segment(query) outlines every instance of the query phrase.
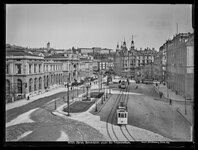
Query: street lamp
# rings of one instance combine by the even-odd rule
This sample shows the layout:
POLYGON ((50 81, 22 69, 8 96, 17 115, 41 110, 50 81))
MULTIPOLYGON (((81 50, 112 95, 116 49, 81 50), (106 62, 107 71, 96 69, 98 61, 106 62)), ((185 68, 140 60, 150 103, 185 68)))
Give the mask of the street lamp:
POLYGON ((70 116, 69 111, 69 83, 67 83, 67 89, 68 87, 67 96, 67 102, 68 112, 68 116, 70 116))
POLYGON ((166 76, 167 82, 166 80, 167 92, 167 98, 169 98, 168 87, 168 73, 166 74, 167 78, 166 76))
POLYGON ((184 96, 185 102, 185 115, 187 115, 186 104, 186 96, 184 96))
POLYGON ((95 100, 95 112, 97 112, 98 111, 97 106, 97 100, 95 100))
POLYGON ((88 92, 89 94, 88 90, 90 87, 90 85, 88 83, 86 87, 87 89, 87 95, 86 93, 87 97, 87 101, 89 99, 88 92))
POLYGON ((103 80, 103 76, 102 75, 103 75, 101 71, 100 75, 101 75, 101 91, 103 90, 102 87, 103 89, 102 84, 103 80))

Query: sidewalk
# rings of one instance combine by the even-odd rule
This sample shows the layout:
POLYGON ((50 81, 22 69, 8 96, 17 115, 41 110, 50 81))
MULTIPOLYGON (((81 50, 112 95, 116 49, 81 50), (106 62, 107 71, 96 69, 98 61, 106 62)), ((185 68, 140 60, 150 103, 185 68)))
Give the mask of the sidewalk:
MULTIPOLYGON (((183 98, 181 95, 176 95, 175 92, 174 92, 170 89, 168 89, 168 93, 169 97, 167 97, 167 86, 162 84, 158 84, 157 88, 155 83, 154 86, 157 92, 159 93, 159 91, 162 92, 164 97, 168 99, 173 99, 171 100, 176 101, 185 102, 184 96, 183 98)), ((194 117, 193 116, 193 108, 192 110, 193 103, 189 104, 191 105, 186 105, 186 112, 187 112, 185 115, 185 105, 179 105, 175 106, 177 107, 177 111, 192 127, 194 117)))
POLYGON ((184 97, 183 97, 180 95, 176 95, 175 92, 174 93, 171 89, 167 89, 167 86, 162 84, 158 84, 157 88, 155 83, 154 86, 157 90, 158 91, 162 92, 164 97, 168 99, 171 99, 175 101, 185 101, 184 97), (167 96, 168 93, 168 98, 167 96))
POLYGON ((193 116, 193 111, 192 106, 186 106, 186 115, 185 112, 185 106, 182 106, 177 108, 178 113, 179 113, 186 119, 188 123, 192 126, 194 117, 193 116))
POLYGON ((25 99, 18 100, 10 103, 6 104, 6 111, 13 108, 22 106, 34 101, 39 99, 45 97, 58 93, 65 91, 67 91, 67 88, 66 88, 62 86, 60 87, 55 88, 57 89, 53 89, 49 91, 35 96, 30 98, 29 100, 25 99))
MULTIPOLYGON (((55 88, 49 91, 35 96, 30 98, 29 100, 25 99, 23 99, 16 101, 6 104, 6 111, 10 109, 22 106, 32 102, 41 98, 53 95, 54 94, 56 94, 62 92, 67 91, 67 88, 63 87, 65 86, 61 86, 56 88, 55 88)), ((91 90, 95 90, 98 89, 98 84, 93 84, 93 81, 92 83, 91 90)), ((84 86, 82 85, 78 87, 74 87, 74 89, 81 88, 84 86)))

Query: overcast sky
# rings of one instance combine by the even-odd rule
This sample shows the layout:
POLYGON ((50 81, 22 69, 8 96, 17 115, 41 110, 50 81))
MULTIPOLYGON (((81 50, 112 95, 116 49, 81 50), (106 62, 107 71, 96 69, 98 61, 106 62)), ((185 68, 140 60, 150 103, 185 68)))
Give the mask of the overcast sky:
POLYGON ((139 48, 153 47, 158 50, 161 45, 169 38, 176 33, 176 23, 178 23, 178 33, 193 32, 192 25, 192 9, 191 5, 151 4, 140 5, 130 4, 63 4, 50 5, 42 4, 37 5, 27 4, 10 4, 6 6, 6 43, 13 44, 20 46, 35 48, 46 47, 47 42, 50 42, 52 48, 56 48, 67 49, 73 46, 76 48, 87 48, 98 47, 115 49, 118 42, 124 41, 124 37, 127 44, 128 48, 133 34, 136 49, 139 48))

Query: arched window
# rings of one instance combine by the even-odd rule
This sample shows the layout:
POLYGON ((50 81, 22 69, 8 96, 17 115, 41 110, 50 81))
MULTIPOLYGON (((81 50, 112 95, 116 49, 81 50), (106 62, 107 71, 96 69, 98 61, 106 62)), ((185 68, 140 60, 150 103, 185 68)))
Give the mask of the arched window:
POLYGON ((46 86, 46 76, 44 76, 44 89, 46 86))
POLYGON ((58 84, 58 73, 56 76, 56 84, 58 84))
POLYGON ((38 65, 34 64, 34 73, 36 73, 37 72, 36 67, 38 65))
POLYGON ((37 78, 35 78, 34 81, 34 91, 38 90, 37 89, 36 86, 37 88, 36 84, 37 86, 37 78))
POLYGON ((53 84, 53 75, 51 75, 51 84, 53 84))
POLYGON ((29 74, 31 74, 31 66, 33 65, 29 64, 29 74))
POLYGON ((6 94, 10 94, 10 81, 8 80, 6 80, 6 94))
POLYGON ((17 81, 17 93, 22 93, 22 82, 19 78, 17 81))
POLYGON ((42 86, 42 78, 40 76, 39 81, 39 90, 41 90, 42 86))
POLYGON ((54 80, 53 84, 56 84, 56 77, 54 73, 53 80, 54 80))
POLYGON ((47 81, 46 86, 48 87, 49 86, 49 82, 50 82, 49 76, 47 76, 47 81))
POLYGON ((29 92, 32 92, 32 82, 33 82, 31 78, 29 80, 29 92))

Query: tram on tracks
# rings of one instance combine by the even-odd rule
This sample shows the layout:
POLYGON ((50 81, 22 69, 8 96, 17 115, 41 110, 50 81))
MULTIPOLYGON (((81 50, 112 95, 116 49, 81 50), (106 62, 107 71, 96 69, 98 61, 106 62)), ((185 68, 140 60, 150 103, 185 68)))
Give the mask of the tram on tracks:
POLYGON ((123 104, 125 103, 121 102, 117 107, 117 124, 120 125, 124 125, 128 124, 128 115, 127 106, 123 104))
POLYGON ((118 84, 118 88, 122 89, 126 89, 126 82, 124 81, 120 81, 119 86, 118 84))

